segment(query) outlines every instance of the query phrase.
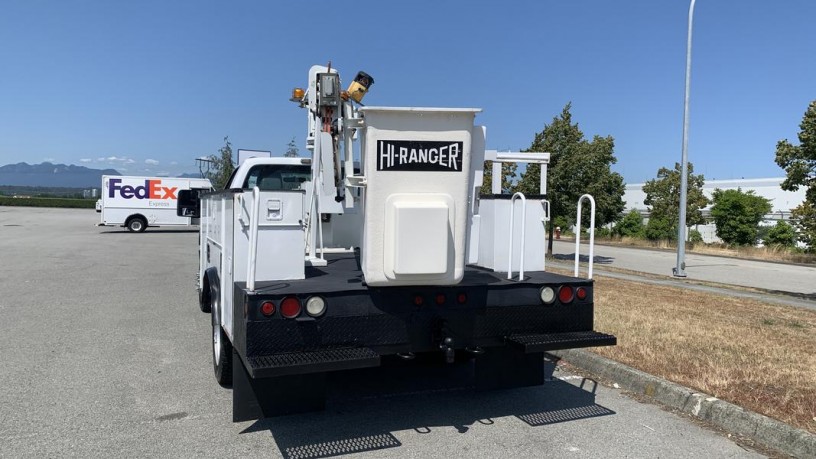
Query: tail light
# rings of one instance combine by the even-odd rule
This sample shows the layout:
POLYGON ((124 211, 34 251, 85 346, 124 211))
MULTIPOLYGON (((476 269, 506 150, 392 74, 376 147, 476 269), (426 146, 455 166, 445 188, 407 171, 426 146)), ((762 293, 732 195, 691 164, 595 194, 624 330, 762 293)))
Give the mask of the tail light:
POLYGON ((424 298, 420 295, 419 296, 418 294, 414 296, 413 301, 414 305, 418 306, 422 306, 424 302, 424 298))
POLYGON ((446 301, 446 297, 445 295, 440 293, 435 296, 435 301, 437 305, 441 305, 445 303, 446 301))
POLYGON ((284 299, 280 304, 280 311, 282 316, 286 318, 294 318, 300 315, 301 311, 301 304, 298 298, 293 296, 289 296, 284 299))
POLYGON ((563 304, 567 304, 572 302, 574 298, 574 291, 572 286, 564 285, 559 288, 558 295, 559 301, 563 304))
POLYGON ((465 304, 467 301, 467 295, 464 293, 459 293, 457 296, 457 303, 460 304, 465 304))
POLYGON ((576 290, 576 297, 577 299, 582 301, 586 299, 588 295, 587 289, 584 287, 578 287, 576 290))
POLYGON ((261 305, 261 311, 264 316, 271 316, 275 313, 276 307, 275 309, 275 304, 271 301, 264 301, 261 305))

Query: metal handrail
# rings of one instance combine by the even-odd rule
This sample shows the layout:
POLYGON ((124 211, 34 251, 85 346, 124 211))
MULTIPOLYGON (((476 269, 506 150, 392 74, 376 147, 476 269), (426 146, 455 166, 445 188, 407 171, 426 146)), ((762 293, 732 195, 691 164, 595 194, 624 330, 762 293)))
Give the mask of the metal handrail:
POLYGON ((247 290, 254 293, 255 287, 257 248, 260 194, 259 187, 255 186, 252 191, 253 199, 249 225, 249 238, 247 276, 247 290))
POLYGON ((544 257, 542 265, 542 270, 546 272, 546 265, 547 251, 548 245, 546 240, 547 234, 546 227, 547 229, 547 224, 550 220, 550 204, 549 200, 541 200, 542 205, 543 205, 545 210, 544 215, 542 218, 542 222, 544 227, 544 236, 545 240, 544 249, 544 257))
POLYGON ((595 200, 590 194, 584 194, 578 199, 576 226, 574 273, 574 277, 578 277, 579 273, 580 244, 581 226, 582 203, 585 198, 589 200, 591 207, 590 238, 589 249, 588 274, 588 279, 592 279, 594 258, 594 238, 595 216, 595 200))
POLYGON ((521 233, 520 250, 520 259, 519 280, 523 280, 524 276, 524 252, 525 238, 526 216, 526 199, 523 193, 519 192, 515 192, 511 199, 510 206, 510 231, 508 257, 508 280, 512 279, 512 264, 513 246, 514 224, 514 206, 516 199, 521 199, 522 203, 521 233))

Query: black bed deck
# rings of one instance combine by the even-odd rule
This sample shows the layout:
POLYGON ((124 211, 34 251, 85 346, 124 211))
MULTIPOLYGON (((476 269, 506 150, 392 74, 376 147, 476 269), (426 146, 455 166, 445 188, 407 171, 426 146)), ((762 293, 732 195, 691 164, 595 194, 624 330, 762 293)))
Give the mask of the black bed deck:
MULTIPOLYGON (((292 293, 305 294, 329 291, 338 292, 349 292, 362 291, 368 289, 364 281, 358 253, 346 253, 344 254, 326 254, 327 266, 323 267, 306 267, 305 273, 306 278, 302 280, 274 281, 260 281, 256 283, 256 292, 261 293, 287 294, 292 293)), ((472 287, 489 285, 491 289, 501 289, 505 287, 517 287, 521 284, 536 285, 547 284, 592 283, 590 280, 541 271, 525 271, 523 281, 518 280, 518 272, 514 272, 514 280, 507 280, 507 272, 495 272, 491 270, 474 266, 466 266, 463 279, 456 287, 472 287)), ((244 283, 238 283, 244 288, 244 283)))

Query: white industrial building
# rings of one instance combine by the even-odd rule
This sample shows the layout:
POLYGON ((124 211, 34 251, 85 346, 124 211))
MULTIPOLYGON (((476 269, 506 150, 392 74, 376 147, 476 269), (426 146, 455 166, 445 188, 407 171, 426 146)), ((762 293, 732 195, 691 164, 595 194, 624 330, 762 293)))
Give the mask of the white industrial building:
MULTIPOLYGON (((756 195, 769 199, 772 206, 772 212, 765 217, 765 224, 772 224, 777 220, 790 220, 791 210, 805 201, 805 188, 801 188, 795 192, 781 190, 780 185, 785 177, 773 178, 738 179, 722 180, 707 180, 703 186, 703 192, 710 200, 715 189, 741 189, 745 191, 753 190, 756 195)), ((626 185, 624 199, 626 206, 624 211, 638 210, 647 220, 649 215, 649 209, 644 203, 646 195, 643 191, 644 183, 626 185)), ((703 225, 695 225, 694 229, 699 230, 705 243, 721 242, 716 236, 714 223, 703 225)), ((710 216, 710 205, 702 211, 705 218, 710 216)))

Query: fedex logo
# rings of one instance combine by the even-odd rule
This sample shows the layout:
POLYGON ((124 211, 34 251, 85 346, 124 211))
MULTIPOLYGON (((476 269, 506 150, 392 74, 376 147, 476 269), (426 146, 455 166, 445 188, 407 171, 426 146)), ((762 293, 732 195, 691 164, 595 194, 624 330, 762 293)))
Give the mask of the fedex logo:
POLYGON ((163 187, 161 180, 145 180, 143 186, 121 185, 122 179, 112 178, 109 181, 109 198, 114 198, 117 191, 122 198, 127 199, 135 198, 138 199, 177 199, 177 187, 163 187))

